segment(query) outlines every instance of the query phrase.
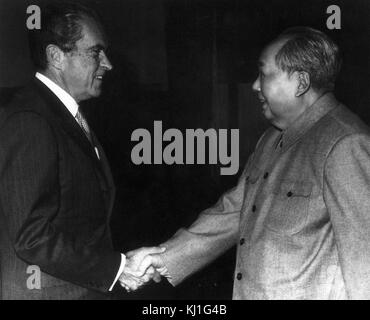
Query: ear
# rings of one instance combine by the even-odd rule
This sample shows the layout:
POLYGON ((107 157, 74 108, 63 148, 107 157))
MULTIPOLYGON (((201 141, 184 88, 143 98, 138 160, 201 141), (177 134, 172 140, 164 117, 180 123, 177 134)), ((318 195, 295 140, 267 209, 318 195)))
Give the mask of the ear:
POLYGON ((46 47, 46 54, 47 60, 49 65, 59 70, 63 69, 63 66, 65 55, 64 53, 58 46, 51 44, 46 47))
POLYGON ((297 72, 298 84, 297 90, 296 93, 296 97, 298 97, 302 95, 308 91, 311 85, 310 79, 310 75, 306 72, 304 71, 299 71, 301 72, 297 72))

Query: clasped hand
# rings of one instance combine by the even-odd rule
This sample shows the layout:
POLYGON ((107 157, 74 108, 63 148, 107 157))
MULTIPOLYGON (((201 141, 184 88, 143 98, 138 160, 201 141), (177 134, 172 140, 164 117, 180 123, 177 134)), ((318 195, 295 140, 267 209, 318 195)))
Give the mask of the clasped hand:
POLYGON ((163 261, 160 255, 167 249, 160 247, 144 247, 139 249, 131 251, 126 254, 126 264, 124 270, 119 278, 120 285, 125 288, 127 292, 134 291, 138 289, 152 280, 157 283, 161 281, 161 276, 167 276, 167 271, 163 261))

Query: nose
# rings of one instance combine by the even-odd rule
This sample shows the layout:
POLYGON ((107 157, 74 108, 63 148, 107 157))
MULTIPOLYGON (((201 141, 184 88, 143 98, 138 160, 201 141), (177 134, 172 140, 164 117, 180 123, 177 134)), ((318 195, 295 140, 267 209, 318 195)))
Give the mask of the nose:
POLYGON ((105 52, 103 51, 101 51, 102 59, 101 57, 100 63, 101 67, 108 71, 112 70, 113 68, 113 67, 105 52))
POLYGON ((260 90, 260 80, 259 75, 256 80, 254 82, 252 86, 252 89, 255 91, 259 92, 260 90))

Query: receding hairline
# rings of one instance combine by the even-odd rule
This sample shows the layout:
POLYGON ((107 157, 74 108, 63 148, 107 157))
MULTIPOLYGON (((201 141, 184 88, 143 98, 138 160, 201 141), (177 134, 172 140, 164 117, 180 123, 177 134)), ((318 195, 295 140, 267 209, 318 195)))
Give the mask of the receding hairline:
POLYGON ((266 55, 266 52, 270 49, 275 45, 278 47, 274 48, 276 51, 273 58, 275 60, 277 55, 287 42, 293 38, 291 37, 281 37, 279 36, 273 40, 266 45, 263 49, 259 57, 258 64, 259 67, 261 67, 266 64, 264 62, 262 59, 262 57, 266 55))
POLYGON ((80 39, 76 41, 76 43, 83 40, 85 36, 84 30, 88 30, 92 31, 97 32, 99 33, 102 39, 103 43, 100 43, 93 46, 94 47, 101 47, 106 48, 108 45, 108 39, 102 23, 95 17, 84 13, 81 16, 78 20, 79 25, 80 23, 81 31, 81 37, 80 39))

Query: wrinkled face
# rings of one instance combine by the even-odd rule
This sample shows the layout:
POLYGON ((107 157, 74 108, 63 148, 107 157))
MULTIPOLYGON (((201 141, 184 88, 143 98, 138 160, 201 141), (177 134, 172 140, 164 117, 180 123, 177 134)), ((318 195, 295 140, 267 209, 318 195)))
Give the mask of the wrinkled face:
POLYGON ((106 48, 106 44, 103 33, 99 25, 93 20, 89 18, 85 18, 81 21, 82 31, 82 38, 76 42, 76 50, 65 54, 65 60, 62 75, 64 84, 70 94, 77 102, 99 96, 101 94, 101 90, 103 78, 106 72, 112 69, 112 66, 105 53, 106 48))
POLYGON ((253 85, 253 90, 258 93, 258 97, 262 104, 262 111, 267 120, 277 127, 284 130, 300 115, 302 111, 298 102, 296 95, 298 84, 297 79, 294 74, 290 75, 286 72, 279 69, 275 62, 275 56, 286 40, 280 40, 271 44, 265 48, 260 57, 259 64, 259 74, 253 85))

